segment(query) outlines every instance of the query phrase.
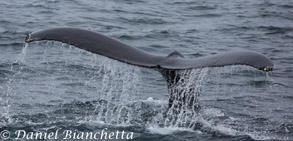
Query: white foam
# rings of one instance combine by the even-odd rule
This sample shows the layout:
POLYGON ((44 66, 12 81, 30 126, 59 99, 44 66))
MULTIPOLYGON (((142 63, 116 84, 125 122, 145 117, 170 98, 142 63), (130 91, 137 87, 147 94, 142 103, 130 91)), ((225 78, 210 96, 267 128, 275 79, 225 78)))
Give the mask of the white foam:
POLYGON ((172 134, 178 132, 186 131, 195 132, 192 130, 187 128, 173 127, 161 127, 153 126, 146 129, 150 132, 148 133, 155 134, 167 135, 172 134))
POLYGON ((221 110, 214 108, 208 108, 210 109, 205 109, 203 110, 203 114, 208 116, 211 117, 220 117, 225 115, 221 110))
POLYGON ((218 126, 213 126, 213 130, 214 129, 219 132, 226 135, 234 136, 238 134, 239 133, 235 130, 231 128, 227 127, 226 127, 223 125, 216 125, 218 126))
POLYGON ((165 100, 154 99, 153 97, 149 97, 145 100, 140 100, 145 103, 155 105, 153 106, 163 105, 167 105, 167 101, 166 100, 164 101, 165 100))

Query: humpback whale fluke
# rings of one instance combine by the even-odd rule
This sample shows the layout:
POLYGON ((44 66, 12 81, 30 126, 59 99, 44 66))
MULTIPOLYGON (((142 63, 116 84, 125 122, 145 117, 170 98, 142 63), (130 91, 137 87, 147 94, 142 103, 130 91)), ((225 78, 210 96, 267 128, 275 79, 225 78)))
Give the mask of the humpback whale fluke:
POLYGON ((230 65, 246 65, 254 67, 260 70, 267 71, 271 71, 273 67, 273 64, 270 59, 263 55, 259 53, 251 51, 238 51, 219 54, 191 59, 183 58, 183 55, 177 52, 176 51, 167 56, 162 56, 151 54, 142 50, 129 46, 121 42, 98 33, 81 29, 73 28, 52 28, 27 35, 25 42, 30 42, 44 40, 51 40, 63 42, 91 52, 97 54, 101 55, 126 63, 143 67, 154 68, 159 68, 171 70, 176 70, 197 68, 210 67, 218 67, 230 65))
MULTIPOLYGON (((237 51, 219 54, 196 58, 190 59, 184 58, 183 55, 176 51, 173 52, 167 56, 161 56, 152 54, 125 44, 117 40, 108 37, 98 33, 81 29, 73 28, 53 28, 51 29, 44 30, 30 34, 28 34, 25 40, 28 43, 35 41, 46 40, 51 40, 58 41, 69 44, 88 51, 97 54, 104 56, 126 63, 142 67, 153 68, 159 70, 167 81, 169 89, 173 86, 169 83, 176 83, 177 78, 176 71, 181 70, 197 68, 212 67, 218 67, 230 65, 247 65, 263 71, 273 71, 273 64, 270 59, 262 54, 256 52, 250 51, 237 51)), ((172 92, 170 95, 170 102, 172 106, 172 92)), ((181 101, 185 101, 184 99, 181 101)))

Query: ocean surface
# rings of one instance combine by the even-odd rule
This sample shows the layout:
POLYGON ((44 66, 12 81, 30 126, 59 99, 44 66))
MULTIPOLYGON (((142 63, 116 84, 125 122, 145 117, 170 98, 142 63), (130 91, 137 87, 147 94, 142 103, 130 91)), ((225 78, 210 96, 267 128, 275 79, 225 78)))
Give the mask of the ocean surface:
MULTIPOLYGON (((9 131, 11 141, 17 137, 16 131, 21 130, 28 132, 50 132, 70 130, 78 134, 82 132, 123 131, 133 134, 133 140, 159 140, 163 141, 176 140, 185 141, 194 140, 198 141, 217 140, 223 141, 230 140, 240 141, 253 140, 293 140, 293 0, 231 0, 227 1, 217 0, 106 0, 88 0, 84 1, 72 0, 0 0, 0 126, 1 138, 8 136, 4 132, 9 131), (168 108, 168 101, 169 97, 166 82, 160 73, 155 70, 132 66, 58 42, 44 41, 25 44, 24 40, 27 34, 41 30, 56 27, 71 27, 80 28, 100 33, 111 37, 131 46, 159 55, 167 55, 175 50, 182 53, 186 58, 193 58, 231 51, 246 50, 255 51, 265 54, 274 62, 274 71, 266 73, 247 66, 229 66, 217 68, 207 68, 182 71, 188 75, 182 81, 183 85, 181 90, 195 88, 196 97, 201 108, 195 112, 173 112, 177 109, 168 108)), ((62 135, 58 134, 58 139, 62 140, 62 135)))

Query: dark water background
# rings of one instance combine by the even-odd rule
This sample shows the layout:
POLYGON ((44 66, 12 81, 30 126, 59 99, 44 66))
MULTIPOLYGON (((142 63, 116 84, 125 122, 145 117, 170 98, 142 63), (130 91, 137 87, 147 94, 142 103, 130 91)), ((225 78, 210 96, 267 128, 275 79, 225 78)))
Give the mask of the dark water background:
POLYGON ((28 131, 53 131, 59 128, 83 131, 99 131, 104 128, 111 130, 123 130, 134 133, 136 140, 293 140, 293 72, 293 0, 247 0, 243 1, 233 0, 228 1, 204 0, 163 0, 159 1, 151 0, 102 0, 98 1, 90 0, 84 1, 70 0, 28 0, 24 1, 14 0, 0 0, 0 131, 5 130, 13 131, 21 129, 28 131), (166 118, 168 98, 166 83, 160 74, 156 71, 130 66, 59 43, 49 42, 33 43, 23 50, 25 34, 52 27, 76 27, 101 33, 119 40, 127 44, 155 54, 166 55, 176 50, 184 54, 187 58, 203 56, 230 51, 243 50, 250 50, 262 53, 269 57, 276 66, 272 73, 267 74, 246 66, 236 66, 210 69, 206 70, 193 70, 203 79, 197 79, 192 86, 201 87, 201 94, 199 98, 202 110, 188 121, 196 122, 197 128, 190 128, 177 125, 167 125, 166 118))

